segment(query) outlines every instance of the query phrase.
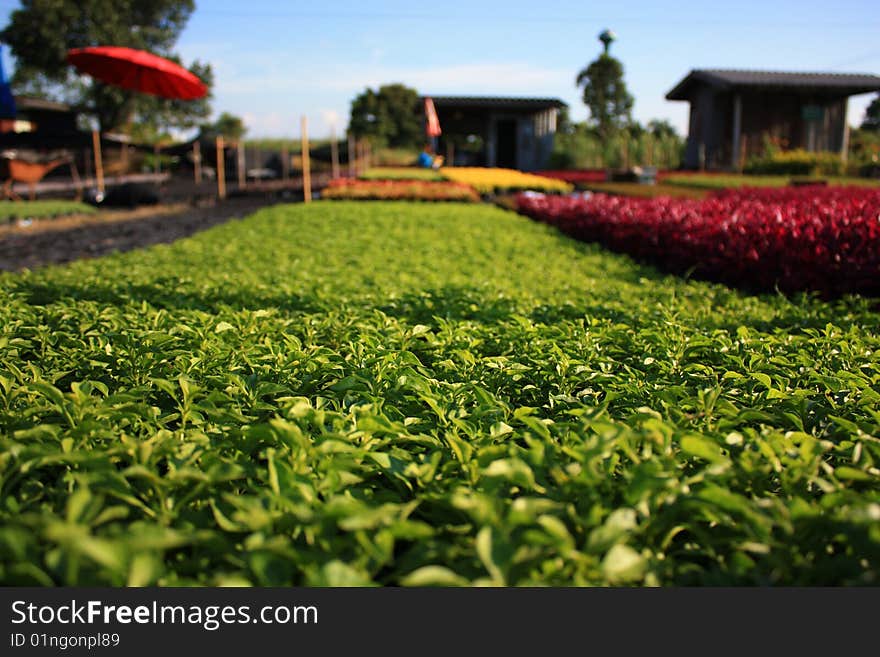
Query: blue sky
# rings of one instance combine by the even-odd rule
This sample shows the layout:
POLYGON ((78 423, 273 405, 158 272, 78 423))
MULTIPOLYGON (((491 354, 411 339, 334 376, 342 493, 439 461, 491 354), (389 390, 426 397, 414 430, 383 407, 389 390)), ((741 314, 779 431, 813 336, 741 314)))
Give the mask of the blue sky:
MULTIPOLYGON (((332 123, 344 131, 351 100, 367 87, 398 81, 432 95, 499 95, 557 97, 568 103, 574 120, 584 120, 588 115, 574 82, 577 72, 600 53, 599 32, 609 27, 619 36, 611 51, 625 66, 626 81, 636 100, 633 114, 641 121, 665 117, 685 132, 688 104, 666 101, 663 96, 692 68, 743 68, 765 70, 860 72, 880 74, 880 17, 875 0, 773 2, 752 0, 723 3, 687 2, 645 2, 638 0, 622 3, 551 0, 544 2, 509 0, 419 2, 395 0, 372 2, 336 0, 327 3, 260 0, 201 0, 177 47, 186 62, 197 58, 211 62, 215 73, 215 112, 228 111, 244 117, 251 136, 299 136, 299 116, 308 115, 313 136, 328 135, 332 123)), ((871 94, 850 99, 850 123, 859 124, 871 94)), ((12 0, 0 0, 0 12, 4 16, 18 4, 12 0)))

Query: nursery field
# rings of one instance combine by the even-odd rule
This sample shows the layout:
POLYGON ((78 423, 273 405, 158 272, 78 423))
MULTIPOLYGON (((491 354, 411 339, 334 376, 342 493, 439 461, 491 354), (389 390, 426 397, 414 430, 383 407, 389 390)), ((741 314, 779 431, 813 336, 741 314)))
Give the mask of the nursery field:
POLYGON ((851 295, 829 303, 808 295, 750 295, 724 286, 667 275, 513 213, 482 205, 331 201, 270 208, 171 245, 0 278, 0 583, 43 585, 642 585, 880 584, 880 339, 876 301, 851 295))
POLYGON ((69 201, 41 200, 39 201, 0 201, 0 222, 18 219, 40 219, 75 214, 92 214, 97 212, 95 207, 81 202, 69 201))

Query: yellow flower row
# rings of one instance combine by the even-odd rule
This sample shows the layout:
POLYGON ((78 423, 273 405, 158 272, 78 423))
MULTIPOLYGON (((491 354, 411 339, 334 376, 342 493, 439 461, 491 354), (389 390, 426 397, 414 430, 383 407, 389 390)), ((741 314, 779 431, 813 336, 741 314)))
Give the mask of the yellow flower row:
POLYGON ((531 190, 551 192, 569 192, 573 189, 572 185, 563 181, 525 173, 515 170, 499 168, 464 167, 444 167, 439 171, 446 179, 470 185, 481 193, 491 193, 502 190, 531 190))

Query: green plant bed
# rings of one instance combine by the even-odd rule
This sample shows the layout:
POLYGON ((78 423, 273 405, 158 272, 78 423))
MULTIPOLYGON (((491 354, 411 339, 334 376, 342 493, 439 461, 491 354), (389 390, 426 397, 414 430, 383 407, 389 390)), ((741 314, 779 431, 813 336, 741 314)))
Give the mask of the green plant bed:
POLYGON ((624 183, 585 183, 577 184, 578 189, 615 195, 645 198, 654 198, 662 196, 677 198, 703 198, 708 194, 708 190, 668 184, 660 184, 650 185, 635 183, 624 183))
POLYGON ((739 174, 674 174, 665 176, 661 182, 665 185, 679 186, 713 190, 744 187, 781 187, 789 185, 800 180, 823 180, 832 185, 849 185, 871 187, 880 186, 880 180, 853 177, 833 176, 790 176, 786 175, 774 176, 739 174))
POLYGON ((40 219, 75 214, 91 214, 97 211, 95 207, 80 202, 70 201, 37 200, 39 201, 0 201, 0 222, 21 219, 40 219))
POLYGON ((445 180, 443 176, 435 170, 415 167, 375 167, 367 170, 359 175, 359 178, 366 180, 406 180, 429 181, 440 181, 445 180))
POLYGON ((170 245, 0 278, 0 583, 47 585, 425 585, 430 584, 567 585, 880 584, 880 479, 880 341, 877 310, 860 297, 827 304, 810 297, 748 296, 724 287, 667 276, 498 208, 482 205, 320 202, 270 208, 170 245))

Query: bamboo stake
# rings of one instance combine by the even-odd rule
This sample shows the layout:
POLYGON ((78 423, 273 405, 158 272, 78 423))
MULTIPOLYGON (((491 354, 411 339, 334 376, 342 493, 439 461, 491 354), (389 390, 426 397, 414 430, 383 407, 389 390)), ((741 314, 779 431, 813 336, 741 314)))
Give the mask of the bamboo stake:
POLYGON ((337 139, 335 126, 331 126, 331 155, 332 175, 332 179, 336 179, 340 176, 339 167, 339 156, 337 139))
POLYGON ((348 171, 350 177, 355 177, 356 173, 355 166, 355 160, 356 156, 355 149, 355 142, 354 137, 350 132, 348 135, 348 171))
POLYGON ((301 149, 303 172, 303 184, 304 202, 308 204, 311 200, 311 180, 310 171, 309 148, 307 125, 307 117, 302 115, 301 124, 301 149))
POLYGON ((200 185, 202 181, 201 156, 200 143, 197 139, 193 145, 194 176, 194 181, 196 185, 200 185))
POLYGON ((100 135, 97 130, 93 130, 92 134, 93 140, 93 151, 98 192, 103 195, 105 189, 104 182, 104 175, 101 150, 100 135))
POLYGON ((218 136, 216 139, 216 145, 217 157, 216 155, 217 173, 218 197, 221 199, 225 199, 226 195, 225 173, 224 141, 222 136, 218 136))
POLYGON ((243 189, 246 187, 245 156, 243 142, 239 140, 237 143, 237 159, 238 181, 239 188, 243 189))

